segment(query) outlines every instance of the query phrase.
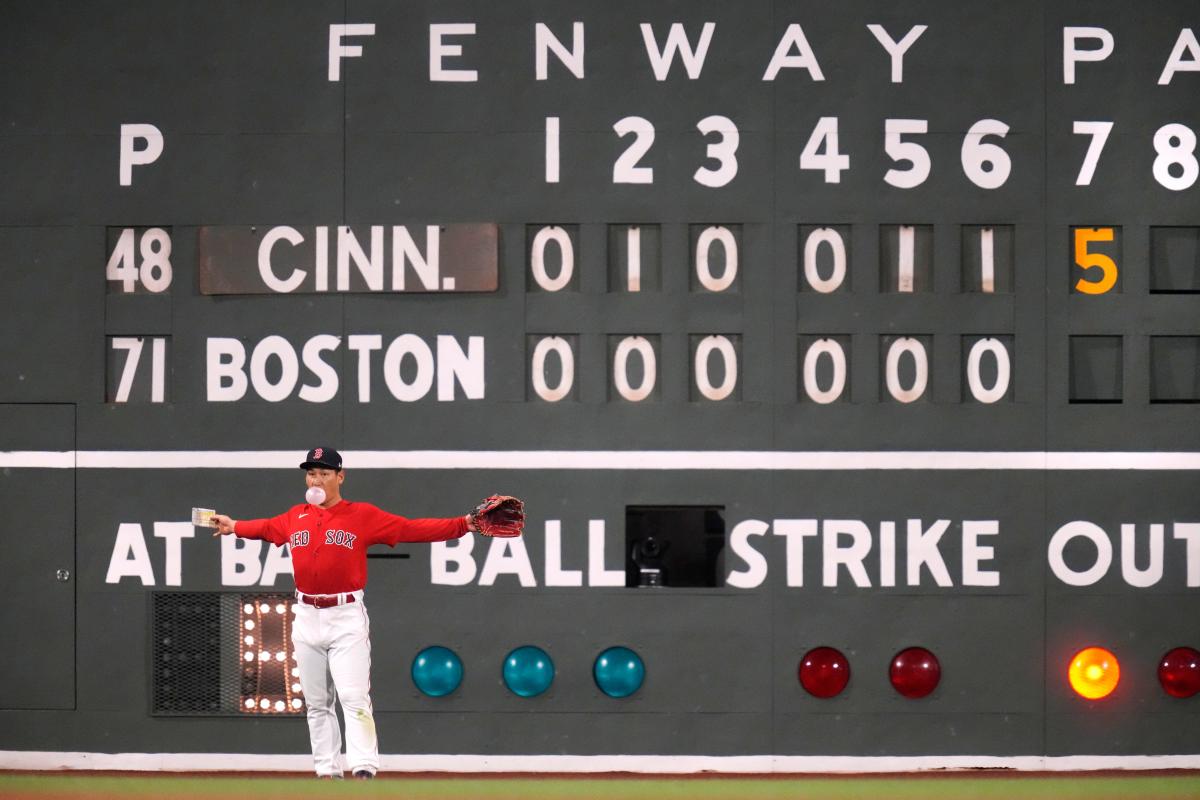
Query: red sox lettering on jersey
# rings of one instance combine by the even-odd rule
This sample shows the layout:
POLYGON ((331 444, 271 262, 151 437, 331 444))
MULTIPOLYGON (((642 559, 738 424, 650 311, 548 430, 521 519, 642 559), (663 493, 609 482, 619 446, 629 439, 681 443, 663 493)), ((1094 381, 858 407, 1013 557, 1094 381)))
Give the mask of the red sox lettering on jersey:
POLYGON ((325 543, 338 545, 353 549, 356 535, 342 530, 327 530, 325 534, 325 543))
MULTIPOLYGON (((353 549, 356 534, 341 530, 326 530, 325 535, 325 544, 334 544, 353 549)), ((295 548, 308 546, 310 539, 310 533, 307 529, 293 533, 288 538, 289 552, 295 548)))
POLYGON ((274 518, 238 521, 236 533, 241 537, 289 545, 296 588, 306 594, 336 594, 364 589, 367 578, 366 550, 375 543, 393 546, 400 542, 432 542, 459 538, 467 532, 465 520, 461 517, 442 519, 410 519, 386 512, 369 503, 342 500, 327 510, 310 504, 297 505, 274 518))

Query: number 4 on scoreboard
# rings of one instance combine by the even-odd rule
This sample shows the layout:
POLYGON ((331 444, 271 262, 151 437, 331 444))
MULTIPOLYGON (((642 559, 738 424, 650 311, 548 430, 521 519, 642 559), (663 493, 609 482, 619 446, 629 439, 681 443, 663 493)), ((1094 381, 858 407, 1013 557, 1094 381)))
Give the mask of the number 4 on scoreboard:
POLYGON ((848 155, 839 152, 838 143, 838 117, 820 117, 799 158, 799 169, 804 170, 814 170, 823 171, 825 183, 840 183, 841 172, 849 168, 850 160, 848 155), (820 152, 823 145, 824 153, 820 152))

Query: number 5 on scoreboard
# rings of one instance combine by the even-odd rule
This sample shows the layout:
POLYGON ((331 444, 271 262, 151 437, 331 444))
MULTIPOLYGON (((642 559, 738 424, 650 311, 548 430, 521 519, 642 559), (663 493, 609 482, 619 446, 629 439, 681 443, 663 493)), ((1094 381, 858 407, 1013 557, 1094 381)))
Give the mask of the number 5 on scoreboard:
POLYGON ((1075 290, 1081 293, 1096 295, 1107 293, 1115 286, 1118 276, 1118 265, 1109 255, 1089 251, 1089 244, 1093 242, 1114 242, 1114 231, 1113 227, 1095 228, 1080 228, 1073 229, 1074 239, 1074 263, 1085 270, 1099 268, 1101 272, 1098 280, 1090 280, 1080 277, 1074 285, 1075 290))

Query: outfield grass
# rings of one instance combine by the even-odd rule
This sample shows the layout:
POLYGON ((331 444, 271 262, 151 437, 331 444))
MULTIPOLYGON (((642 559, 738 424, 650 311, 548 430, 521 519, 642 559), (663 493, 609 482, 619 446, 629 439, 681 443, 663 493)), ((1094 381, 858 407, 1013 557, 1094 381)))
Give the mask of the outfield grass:
POLYGON ((248 798, 395 797, 410 800, 623 800, 862 800, 985 800, 1013 797, 1032 800, 1134 798, 1141 800, 1200 798, 1200 774, 1157 775, 983 776, 896 776, 856 778, 591 778, 471 777, 421 778, 389 777, 370 781, 321 781, 306 777, 224 777, 44 775, 0 775, 0 798, 7 800, 57 800, 69 798, 248 798))

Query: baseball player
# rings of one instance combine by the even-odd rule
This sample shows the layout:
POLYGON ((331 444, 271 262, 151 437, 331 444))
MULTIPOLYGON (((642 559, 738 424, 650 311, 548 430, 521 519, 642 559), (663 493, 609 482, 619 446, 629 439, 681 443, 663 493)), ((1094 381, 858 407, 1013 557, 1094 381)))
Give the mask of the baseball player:
MULTIPOLYGON (((379 768, 379 751, 369 690, 370 655, 369 620, 363 599, 367 575, 366 549, 373 544, 448 541, 488 526, 480 514, 487 502, 462 518, 410 519, 383 511, 370 503, 345 501, 340 494, 346 475, 339 452, 329 447, 310 449, 300 468, 306 471, 307 502, 269 519, 237 520, 223 514, 213 514, 214 537, 227 534, 289 546, 297 597, 293 637, 302 691, 307 703, 307 718, 316 773, 322 778, 342 778, 339 756, 343 744, 333 703, 340 701, 345 722, 347 762, 354 778, 372 779, 379 768)), ((515 529, 491 535, 518 535, 524 518, 519 499, 493 497, 517 503, 515 529)))

